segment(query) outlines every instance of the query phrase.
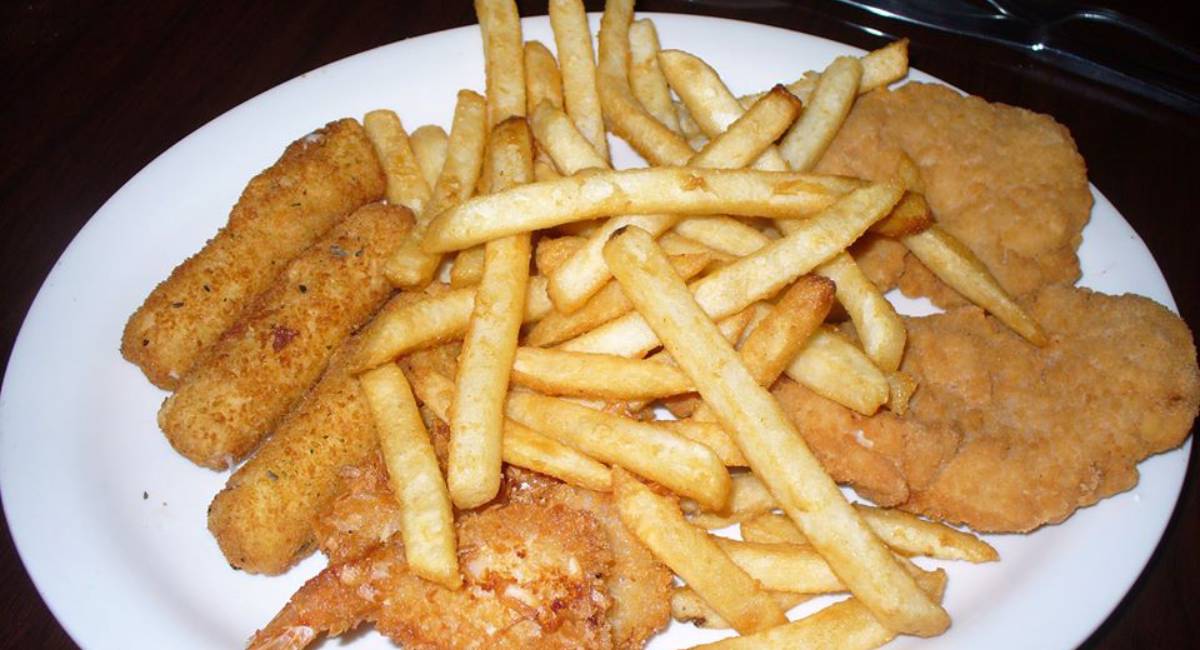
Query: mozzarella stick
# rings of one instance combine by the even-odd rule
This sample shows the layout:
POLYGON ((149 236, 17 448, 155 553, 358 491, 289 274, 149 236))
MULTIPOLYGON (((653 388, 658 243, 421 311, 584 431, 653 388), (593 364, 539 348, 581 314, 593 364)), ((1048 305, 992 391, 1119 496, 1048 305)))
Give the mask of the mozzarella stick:
POLYGON ((208 526, 230 566, 252 573, 274 575, 282 573, 316 548, 311 521, 337 496, 342 468, 363 463, 378 447, 371 411, 349 364, 357 349, 357 338, 352 338, 338 350, 320 381, 293 409, 259 450, 231 476, 223 490, 213 500, 208 511, 208 526))
POLYGON ((172 391, 208 347, 235 322, 254 298, 269 287, 285 264, 323 235, 340 217, 383 196, 385 179, 372 147, 358 121, 343 118, 292 143, 277 162, 250 181, 229 216, 228 222, 199 252, 175 268, 167 279, 157 286, 126 324, 120 349, 125 358, 141 368, 151 383, 172 391))
POLYGON ((214 469, 224 469, 250 452, 276 425, 292 405, 317 380, 327 363, 331 350, 375 312, 392 292, 383 274, 383 265, 413 225, 409 210, 374 203, 355 212, 287 266, 275 283, 220 340, 166 401, 159 413, 159 424, 173 447, 193 462, 214 469))

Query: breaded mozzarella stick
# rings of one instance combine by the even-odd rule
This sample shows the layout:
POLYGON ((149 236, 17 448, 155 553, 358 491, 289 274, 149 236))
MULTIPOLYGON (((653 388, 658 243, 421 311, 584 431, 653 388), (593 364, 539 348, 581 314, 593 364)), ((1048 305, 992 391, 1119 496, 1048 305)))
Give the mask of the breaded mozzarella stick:
POLYGON ((250 181, 229 216, 228 222, 200 251, 175 268, 167 279, 158 285, 127 322, 120 351, 125 358, 141 368, 151 383, 172 391, 208 347, 237 320, 258 295, 267 289, 286 264, 329 230, 344 215, 383 196, 385 177, 362 127, 352 118, 331 123, 291 144, 278 161, 250 181))

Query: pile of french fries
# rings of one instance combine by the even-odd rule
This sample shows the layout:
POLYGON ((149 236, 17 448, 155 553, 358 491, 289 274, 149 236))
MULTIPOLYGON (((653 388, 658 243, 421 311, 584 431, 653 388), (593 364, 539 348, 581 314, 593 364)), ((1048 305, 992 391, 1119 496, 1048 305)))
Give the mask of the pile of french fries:
POLYGON ((387 266, 387 276, 402 291, 363 332, 354 366, 373 415, 392 488, 402 507, 404 550, 414 573, 452 589, 461 586, 452 512, 488 504, 500 490, 502 462, 529 468, 583 488, 611 492, 625 526, 684 581, 671 602, 675 619, 734 629, 743 635, 704 647, 875 647, 899 634, 940 635, 951 621, 940 604, 947 574, 920 569, 907 556, 986 562, 998 559, 994 550, 975 536, 901 512, 850 504, 822 468, 767 388, 783 374, 862 414, 904 409, 914 383, 899 371, 906 337, 903 321, 845 250, 867 231, 899 240, 944 281, 1035 344, 1046 341, 1041 329, 1002 289, 971 251, 937 226, 925 202, 916 166, 908 161, 884 184, 811 173, 859 95, 907 75, 906 43, 898 42, 861 57, 839 57, 821 72, 749 97, 735 97, 714 70, 693 54, 661 49, 652 21, 633 21, 633 0, 608 0, 598 37, 598 59, 581 0, 551 0, 549 10, 559 60, 541 43, 524 41, 513 1, 476 1, 486 59, 486 94, 460 91, 450 133, 424 126, 409 135, 391 110, 372 111, 363 122, 387 175, 387 200, 411 209, 417 223, 387 266), (446 475, 440 470, 418 403, 448 425, 451 435, 446 475), (613 170, 605 132, 624 138, 652 167, 613 170), (793 623, 785 611, 816 594, 849 591, 852 597, 793 623), (684 419, 666 419, 659 401, 697 392, 700 400, 684 419), (824 323, 835 300, 852 320, 856 339, 824 323), (449 371, 434 352, 459 343, 457 362, 449 371), (742 542, 707 531, 739 523, 742 542))

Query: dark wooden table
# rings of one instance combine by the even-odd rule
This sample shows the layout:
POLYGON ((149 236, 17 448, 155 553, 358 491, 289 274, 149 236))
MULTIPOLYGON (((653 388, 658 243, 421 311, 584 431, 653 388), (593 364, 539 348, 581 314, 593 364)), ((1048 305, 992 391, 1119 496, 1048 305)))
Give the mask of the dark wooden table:
MULTIPOLYGON (((323 2, 255 3, 166 0, 119 3, 30 1, 0 6, 0 43, 5 90, 0 97, 6 130, 0 148, 0 353, 6 363, 26 310, 56 259, 95 210, 131 176, 176 141, 242 101, 315 67, 391 41, 475 22, 470 2, 323 2)), ((638 4, 641 10, 714 14, 792 28, 868 48, 888 40, 860 28, 865 25, 890 35, 912 37, 912 64, 976 94, 1053 115, 1070 128, 1088 164, 1091 177, 1143 237, 1162 268, 1186 321, 1200 325, 1200 226, 1196 217, 1200 143, 1200 119, 1055 69, 1030 56, 998 46, 910 26, 834 5, 831 1, 646 2, 638 4)), ((1086 644, 1086 648, 1193 647, 1199 638, 1197 603, 1200 599, 1200 489, 1190 476, 1172 521, 1154 557, 1122 603, 1086 644)), ((64 648, 75 646, 44 605, 15 553, 6 522, 0 522, 0 646, 64 648)), ((1136 15, 1193 48, 1198 48, 1196 3, 1177 1, 1156 3, 1099 2, 1136 15)), ((1137 45, 1110 40, 1110 51, 1136 59, 1141 53, 1137 45)), ((522 15, 545 14, 545 2, 520 2, 522 15)))

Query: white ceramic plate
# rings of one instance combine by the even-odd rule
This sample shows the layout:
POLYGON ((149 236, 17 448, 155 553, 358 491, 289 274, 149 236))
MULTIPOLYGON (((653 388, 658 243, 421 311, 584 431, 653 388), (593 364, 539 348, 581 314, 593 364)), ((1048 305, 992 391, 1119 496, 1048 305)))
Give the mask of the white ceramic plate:
MULTIPOLYGON (((283 577, 257 577, 230 570, 205 527, 206 506, 228 477, 193 466, 171 450, 154 422, 163 396, 116 352, 123 324, 157 282, 217 230, 248 179, 275 160, 286 144, 325 122, 382 107, 394 108, 410 127, 432 122, 448 126, 457 88, 484 88, 479 31, 471 27, 420 37, 373 50, 311 72, 244 103, 182 140, 135 176, 95 214, 57 263, 31 308, 11 356, 0 399, 0 477, 5 509, 19 551, 43 598, 73 638, 85 647, 239 647, 285 603, 291 593, 324 564, 314 556, 283 577)), ((948 635, 929 641, 901 638, 896 647, 1072 647, 1087 637, 1119 601, 1149 558, 1173 509, 1187 464, 1187 452, 1176 451, 1145 462, 1137 489, 1077 513, 1066 523, 1026 536, 991 536, 1004 561, 989 565, 952 564, 946 605, 955 622, 948 635)), ((759 90, 856 50, 839 44, 780 29, 710 18, 655 15, 664 47, 687 49, 708 59, 739 93, 759 90)), ((1144 244, 1099 192, 1081 252, 1085 284, 1107 292, 1136 292, 1174 306, 1166 284, 1144 244)), ((680 647, 721 635, 676 624, 652 644, 657 648, 680 647)), ((545 17, 525 20, 526 37, 554 43, 545 17)), ((356 648, 391 647, 380 635, 364 634, 349 643, 356 648)), ((619 163, 632 163, 628 148, 618 145, 619 163)))

